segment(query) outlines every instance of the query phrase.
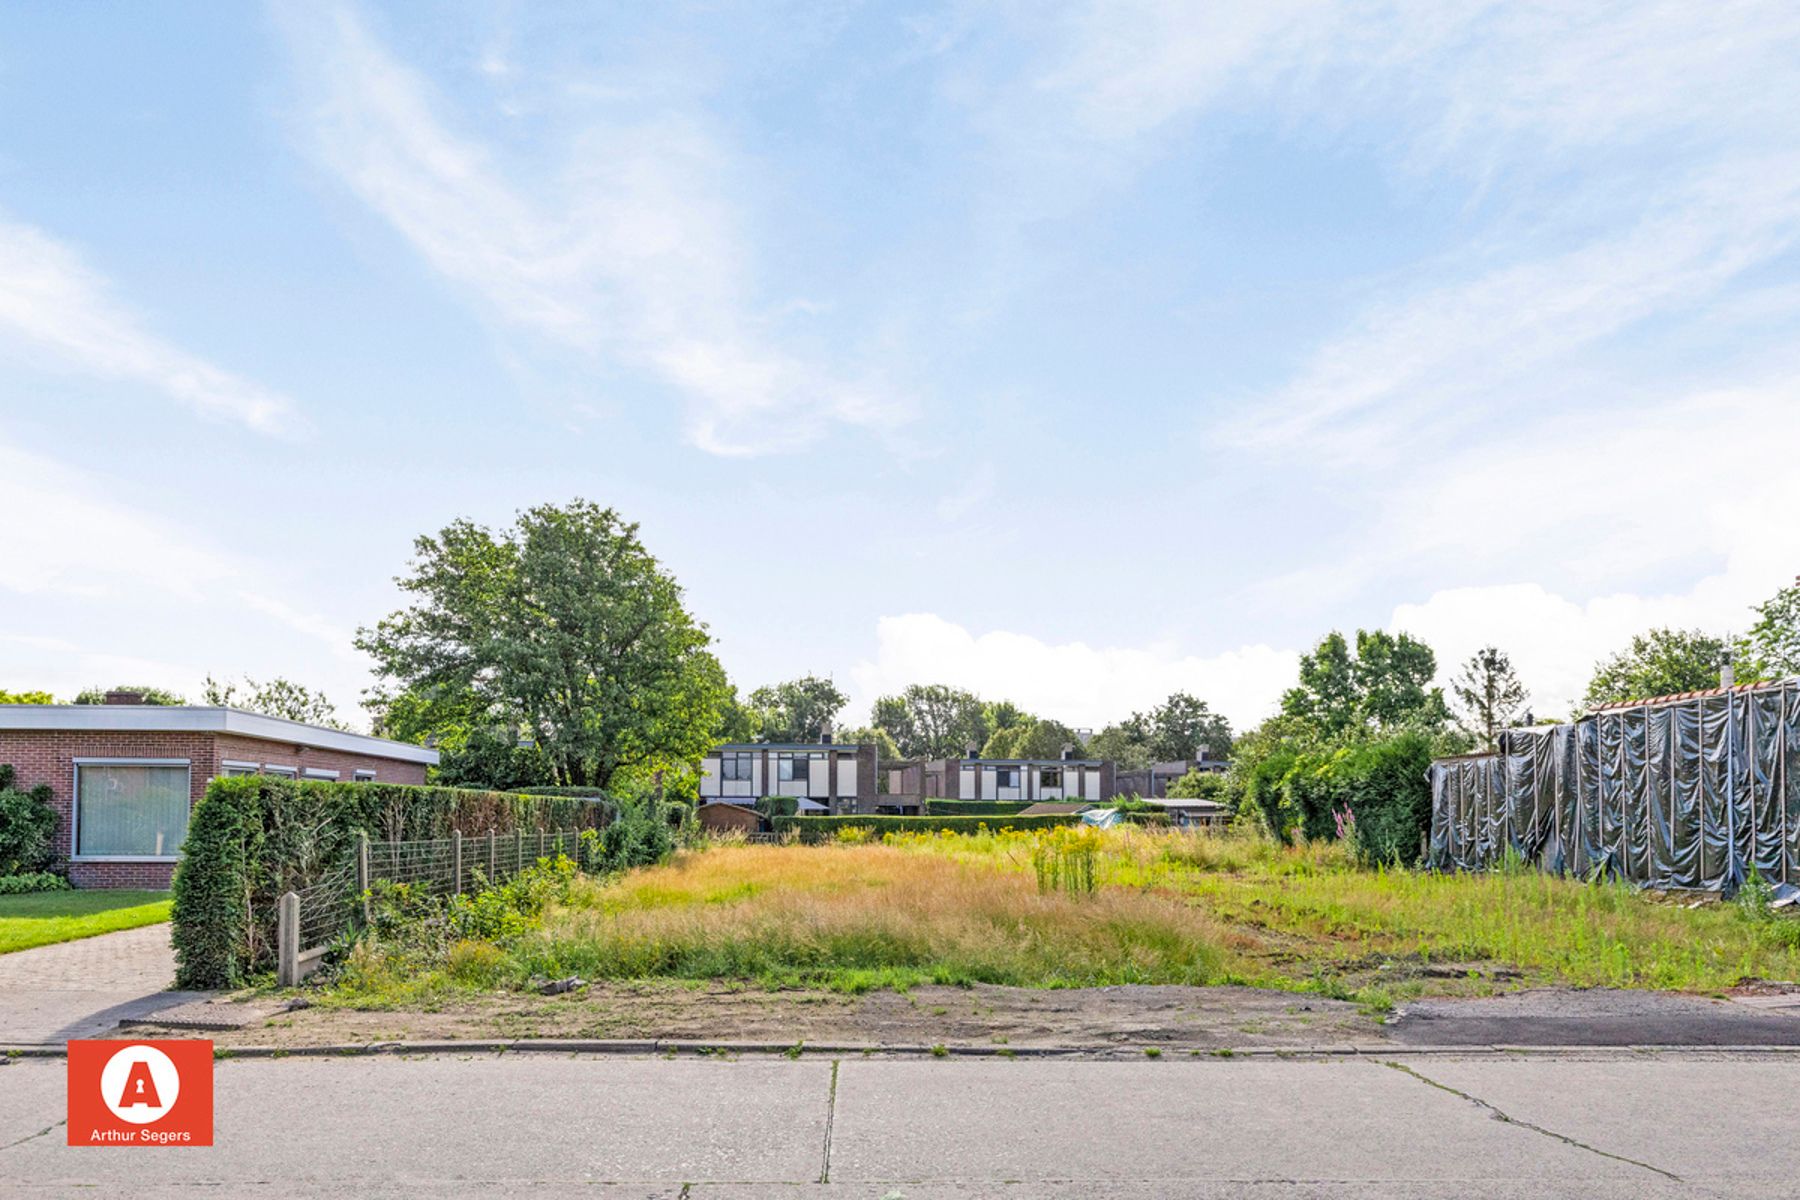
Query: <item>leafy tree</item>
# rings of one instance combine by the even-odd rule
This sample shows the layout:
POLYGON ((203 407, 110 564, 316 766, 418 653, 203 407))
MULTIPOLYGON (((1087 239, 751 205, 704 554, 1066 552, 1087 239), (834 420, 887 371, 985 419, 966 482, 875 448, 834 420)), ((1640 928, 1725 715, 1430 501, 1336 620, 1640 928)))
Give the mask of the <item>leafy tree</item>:
POLYGON ((203 702, 209 705, 228 706, 275 717, 338 729, 349 729, 337 716, 335 708, 325 695, 280 677, 261 683, 246 677, 241 688, 237 683, 216 681, 208 674, 203 691, 203 702))
POLYGON ((0 704, 47 705, 56 703, 53 697, 48 691, 29 691, 13 692, 0 690, 0 704))
POLYGON ((1757 621, 1737 644, 1738 678, 1745 681, 1753 679, 1779 679, 1800 675, 1800 578, 1795 583, 1779 591, 1772 598, 1753 609, 1758 615, 1757 621))
POLYGON ((861 728, 845 732, 840 739, 843 743, 852 745, 873 744, 877 749, 878 759, 897 759, 901 757, 898 747, 890 733, 885 729, 875 726, 866 726, 861 728))
POLYGON ((1005 730, 1027 725, 1035 719, 1033 715, 1011 701, 996 701, 983 704, 983 716, 990 736, 1005 730))
POLYGON ((177 706, 187 704, 182 696, 168 690, 147 685, 117 685, 111 688, 89 687, 79 692, 72 703, 79 705, 104 705, 108 691, 137 692, 142 694, 141 703, 148 705, 177 706))
POLYGON ((1046 719, 1032 719, 1024 724, 1017 724, 998 730, 990 736, 981 752, 984 758, 1059 759, 1065 746, 1080 749, 1081 743, 1073 729, 1059 722, 1046 719))
MULTIPOLYGON (((396 582, 415 598, 410 606, 359 632, 356 644, 375 659, 377 675, 418 696, 425 708, 458 715, 474 724, 518 727, 536 745, 557 784, 605 787, 620 768, 695 761, 714 743, 730 690, 722 668, 709 652, 710 636, 684 608, 680 588, 614 510, 577 499, 565 507, 544 504, 521 513, 512 527, 498 534, 464 519, 416 540, 411 572, 396 582)), ((375 704, 390 709, 397 697, 378 693, 375 704)))
POLYGON ((762 726, 759 713, 737 697, 735 688, 728 688, 727 693, 721 702, 719 725, 713 740, 717 743, 744 743, 753 741, 762 735, 762 726))
POLYGON ((1281 714, 1307 722, 1327 737, 1337 737, 1358 729, 1381 731, 1409 727, 1437 731, 1450 717, 1441 689, 1429 686, 1436 672, 1436 658, 1428 645, 1406 634, 1358 630, 1354 656, 1344 636, 1334 630, 1300 661, 1300 683, 1282 696, 1281 714))
POLYGON ((1140 724, 1152 761, 1182 761, 1194 757, 1199 747, 1205 745, 1208 759, 1224 760, 1230 757, 1233 739, 1229 723, 1223 716, 1212 712, 1208 704, 1185 692, 1177 692, 1141 718, 1134 716, 1133 721, 1140 724))
POLYGON ((972 693, 944 685, 910 685, 898 696, 879 697, 874 705, 871 724, 888 732, 903 758, 939 758, 960 756, 968 744, 983 745, 990 733, 982 702, 972 693))
POLYGON ((1141 770, 1150 766, 1152 759, 1139 718, 1134 717, 1127 721, 1107 726, 1090 738, 1085 748, 1084 757, 1113 761, 1118 770, 1141 770))
POLYGON ((1184 775, 1170 782, 1167 789, 1167 797, 1173 799, 1207 799, 1229 806, 1231 802, 1231 791, 1226 776, 1222 773, 1191 770, 1184 775))
POLYGON ((1452 691, 1462 709, 1462 725, 1488 750, 1497 747, 1498 733, 1518 722, 1528 696, 1507 655, 1496 647, 1488 646, 1471 655, 1452 684, 1452 691))
POLYGON ((808 675, 790 681, 756 689, 748 696, 748 706, 758 717, 763 737, 772 742, 813 742, 833 727, 836 716, 848 701, 848 697, 828 679, 808 675))
POLYGON ((1700 631, 1656 628, 1634 637, 1629 647, 1598 663, 1584 698, 1588 707, 1618 703, 1674 693, 1714 688, 1720 684, 1720 668, 1725 660, 1727 641, 1700 631))

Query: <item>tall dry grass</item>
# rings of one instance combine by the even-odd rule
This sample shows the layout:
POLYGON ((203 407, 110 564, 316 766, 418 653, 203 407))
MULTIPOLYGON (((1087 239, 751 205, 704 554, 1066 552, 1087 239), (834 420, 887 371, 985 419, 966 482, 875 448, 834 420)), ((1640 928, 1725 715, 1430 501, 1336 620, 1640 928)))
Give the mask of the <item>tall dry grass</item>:
POLYGON ((1142 891, 1111 889, 1087 896, 1041 892, 1030 874, 882 845, 742 846, 683 855, 673 864, 588 887, 551 918, 531 951, 537 968, 598 978, 736 978, 772 984, 823 984, 855 990, 869 986, 975 982, 1047 987, 1139 983, 1208 983, 1220 980, 1230 933, 1201 909, 1142 891))

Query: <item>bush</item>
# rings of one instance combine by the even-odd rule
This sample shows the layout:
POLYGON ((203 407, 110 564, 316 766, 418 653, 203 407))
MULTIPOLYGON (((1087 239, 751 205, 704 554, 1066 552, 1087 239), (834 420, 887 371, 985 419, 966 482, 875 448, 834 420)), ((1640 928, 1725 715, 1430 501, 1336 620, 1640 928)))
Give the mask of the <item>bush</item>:
POLYGON ((0 876, 0 896, 67 890, 71 887, 69 881, 61 875, 47 871, 0 876))
POLYGON ((839 830, 852 827, 870 829, 874 837, 897 832, 916 833, 952 832, 973 834, 984 828, 996 832, 1003 829, 1025 830, 1050 828, 1077 824, 1080 818, 1074 814, 1054 814, 1027 817, 842 815, 836 816, 788 816, 775 818, 772 823, 776 833, 793 832, 802 842, 814 842, 834 839, 839 830))
POLYGON ((14 771, 10 765, 0 765, 0 876, 35 874, 44 870, 54 860, 53 841, 57 820, 56 814, 50 803, 52 794, 48 785, 41 784, 25 792, 14 788, 14 771))
POLYGON ((929 816, 946 816, 1013 815, 1030 806, 1032 802, 1017 801, 942 799, 926 799, 924 813, 929 816))
POLYGON ((1356 832, 1352 849, 1361 862, 1412 865, 1419 856, 1420 838, 1430 824, 1430 794, 1426 774, 1433 756, 1432 740, 1422 732, 1406 732, 1386 738, 1355 743, 1334 749, 1284 750, 1264 759, 1246 785, 1246 796, 1258 806, 1272 834, 1286 841, 1296 834, 1312 839, 1334 839, 1346 812, 1356 832))
POLYGON ((375 783, 302 782, 267 775, 214 779, 193 811, 174 879, 173 930, 178 986, 193 989, 230 988, 273 964, 277 902, 282 893, 353 871, 358 834, 367 834, 373 840, 407 840, 502 833, 593 827, 607 820, 606 807, 581 799, 375 783))
POLYGON ((798 813, 798 798, 789 796, 765 796, 756 800, 753 806, 754 810, 766 820, 781 817, 792 817, 798 813))
POLYGON ((1226 775, 1220 773, 1192 770, 1170 783, 1167 789, 1168 799, 1206 799, 1230 806, 1231 800, 1231 789, 1226 775))

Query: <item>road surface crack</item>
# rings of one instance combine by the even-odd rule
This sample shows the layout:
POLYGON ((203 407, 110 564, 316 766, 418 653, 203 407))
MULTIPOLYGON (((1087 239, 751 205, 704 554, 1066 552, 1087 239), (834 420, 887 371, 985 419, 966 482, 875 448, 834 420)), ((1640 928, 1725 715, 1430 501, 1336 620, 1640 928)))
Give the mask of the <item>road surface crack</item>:
POLYGON ((47 1135, 66 1124, 66 1120, 60 1120, 37 1132, 0 1146, 0 1153, 47 1135))
POLYGON ((1401 1072, 1432 1087, 1456 1096, 1486 1111, 1495 1119, 1561 1142, 1572 1147, 1609 1159, 1641 1168, 1677 1182, 1685 1182, 1679 1175, 1648 1163, 1604 1150, 1564 1134, 1514 1117, 1481 1098, 1430 1078, 1409 1066, 1395 1061, 1383 1061, 1383 1065, 1401 1072))
POLYGON ((835 1101, 838 1082, 839 1060, 833 1059, 831 1066, 828 1099, 828 1106, 824 1137, 822 1169, 819 1180, 820 1184, 829 1183, 830 1162, 835 1114, 835 1101))

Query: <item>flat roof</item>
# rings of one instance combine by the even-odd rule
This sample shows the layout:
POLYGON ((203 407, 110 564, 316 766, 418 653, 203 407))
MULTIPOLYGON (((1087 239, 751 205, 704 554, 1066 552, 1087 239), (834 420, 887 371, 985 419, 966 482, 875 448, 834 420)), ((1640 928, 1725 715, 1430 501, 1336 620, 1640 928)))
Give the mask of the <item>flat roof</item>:
POLYGON ((981 758, 975 759, 963 758, 954 760, 965 766, 993 765, 998 766, 1096 766, 1101 765, 1110 760, 1070 759, 1019 759, 981 758))
POLYGON ((825 752, 832 750, 859 749, 868 743, 762 743, 728 743, 717 746, 708 753, 717 753, 721 751, 751 751, 756 750, 825 752))
POLYGON ((222 706, 116 705, 8 705, 0 705, 0 731, 46 730, 108 732, 177 732, 227 734, 429 765, 439 763, 439 752, 427 747, 289 720, 222 706))

